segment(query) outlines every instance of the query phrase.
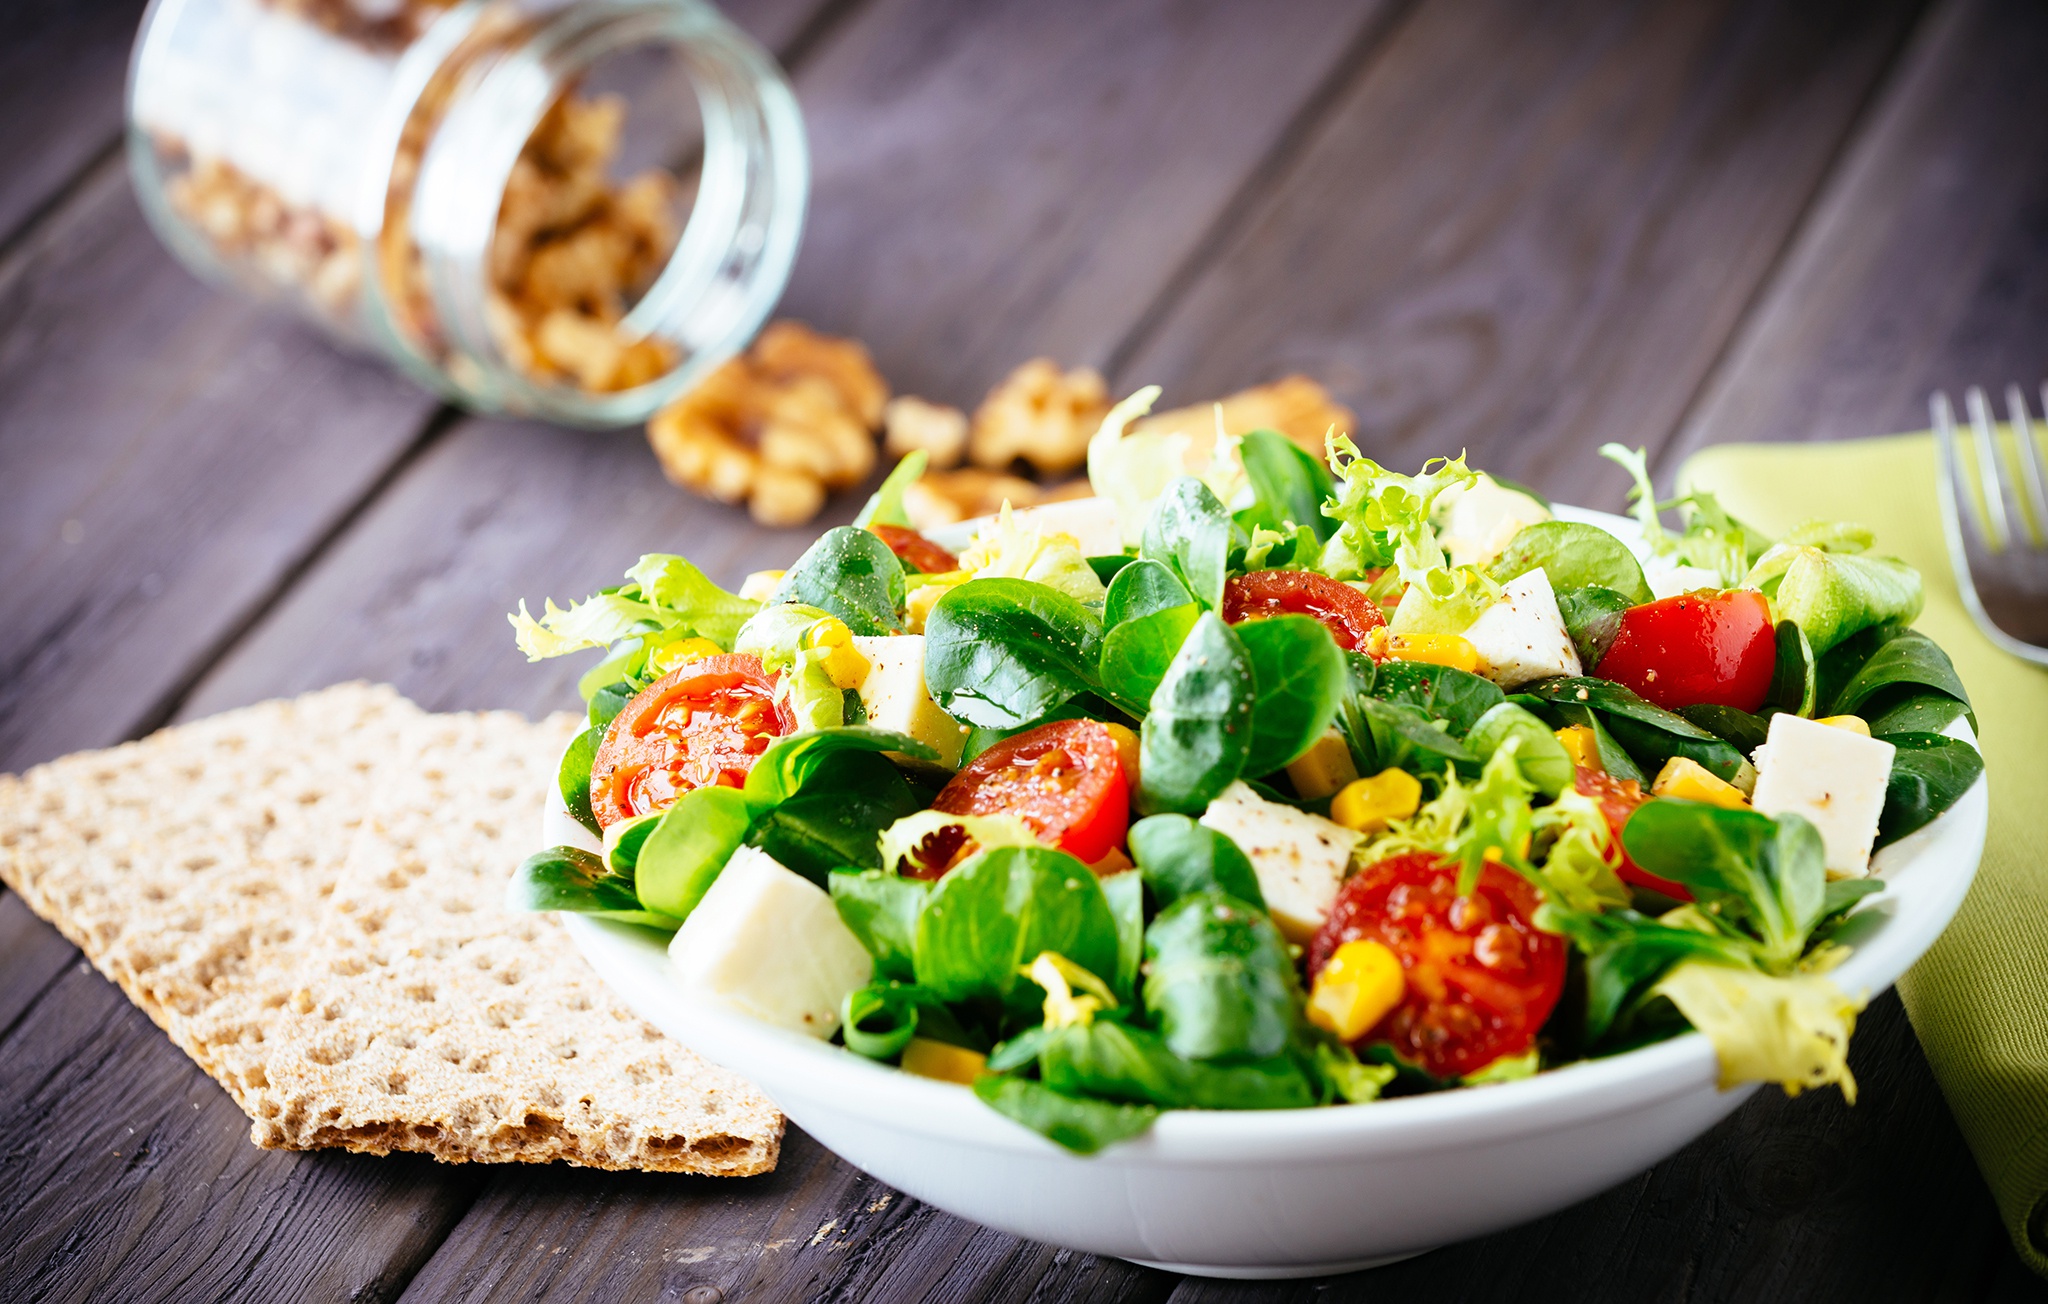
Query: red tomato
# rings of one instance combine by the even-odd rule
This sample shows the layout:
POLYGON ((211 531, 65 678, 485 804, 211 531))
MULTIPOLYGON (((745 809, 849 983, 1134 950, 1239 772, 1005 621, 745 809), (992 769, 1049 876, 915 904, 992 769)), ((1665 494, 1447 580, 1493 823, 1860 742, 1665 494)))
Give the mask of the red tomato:
POLYGON ((668 807, 689 790, 716 784, 735 787, 742 784, 762 750, 792 727, 773 701, 773 684, 757 657, 726 654, 685 664, 634 696, 611 722, 592 763, 591 806, 601 826, 668 807))
POLYGON ((1630 608, 1623 616, 1620 633, 1593 673, 1626 686, 1651 702, 1672 711, 1687 705, 1713 703, 1755 713, 1763 704, 1772 680, 1776 657, 1774 628, 1767 599, 1753 590, 1685 594, 1630 608))
POLYGON ((1085 720, 1054 721, 994 744, 963 768, 941 791, 932 808, 948 813, 979 815, 1008 814, 1021 818, 1042 841, 1091 864, 1124 841, 1129 819, 1129 791, 1112 733, 1100 722, 1085 720))
POLYGON ((1292 570, 1262 570, 1229 580, 1225 590, 1223 615, 1227 624, 1284 614, 1305 614, 1325 625, 1341 648, 1352 651, 1364 643, 1369 632, 1386 624, 1381 609, 1361 592, 1344 583, 1315 572, 1292 570))
POLYGON ((1526 1053, 1563 991, 1568 947, 1564 938, 1536 929, 1532 921, 1541 899, 1536 889, 1521 876, 1497 864, 1486 864, 1472 896, 1457 895, 1458 865, 1422 851, 1380 860, 1346 881, 1306 954, 1310 982, 1341 944, 1361 938, 1381 942, 1400 958, 1407 984, 1401 1003, 1357 1043, 1389 1043, 1400 1056, 1442 1079, 1469 1075, 1500 1058, 1526 1053))
POLYGON ((907 561, 922 573, 937 574, 959 570, 959 564, 956 556, 913 529, 885 524, 875 524, 866 527, 884 542, 898 558, 907 561))
POLYGON ((1685 902, 1694 900, 1688 890, 1680 884, 1642 870, 1628 855, 1622 845, 1623 827, 1636 809, 1649 799, 1635 780, 1617 780, 1604 772, 1578 767, 1575 772, 1574 787, 1579 793, 1596 798, 1610 828, 1612 854, 1618 858, 1615 866, 1618 876, 1626 883, 1647 888, 1685 902))

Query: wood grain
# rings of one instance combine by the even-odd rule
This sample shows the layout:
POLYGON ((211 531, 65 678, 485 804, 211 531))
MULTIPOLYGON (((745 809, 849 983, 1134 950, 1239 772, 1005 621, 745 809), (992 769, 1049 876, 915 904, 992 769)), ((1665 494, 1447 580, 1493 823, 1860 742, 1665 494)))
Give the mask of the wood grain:
POLYGON ((1946 387, 1960 408, 1962 389, 1979 382, 1995 395, 2015 381, 2037 402, 2039 381, 2048 378, 2048 76, 2048 10, 2016 0, 1959 0, 1929 19, 1913 51, 1775 279, 1662 464, 1668 473, 1687 453, 1710 442, 1860 437, 1927 427, 1929 391, 1946 387))
POLYGON ((1298 369, 1325 380, 1358 412, 1367 450, 1403 466, 1463 448, 1499 472, 1587 506, 1618 505, 1624 478, 1590 456, 1601 440, 1663 444, 1818 186, 1909 26, 1915 5, 1845 0, 1790 6, 1765 3, 1613 5, 1594 0, 1542 5, 1481 0, 1421 7, 1170 316, 1117 367, 1122 386, 1159 381, 1173 402, 1298 369))
POLYGON ((8 127, 0 136, 0 244, 7 242, 93 161, 114 147, 121 129, 123 83, 129 49, 144 7, 143 0, 13 0, 0 8, 0 118, 8 127))

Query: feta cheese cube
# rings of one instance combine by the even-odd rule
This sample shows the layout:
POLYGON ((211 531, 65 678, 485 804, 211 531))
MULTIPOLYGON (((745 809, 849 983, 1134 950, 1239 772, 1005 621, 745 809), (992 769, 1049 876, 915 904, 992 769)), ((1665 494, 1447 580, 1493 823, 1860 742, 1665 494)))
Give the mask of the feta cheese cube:
POLYGON ((1483 474, 1467 488, 1448 490, 1438 501, 1436 516, 1442 524, 1437 538, 1455 564, 1481 566, 1498 556, 1524 526, 1551 520, 1553 515, 1531 495, 1504 487, 1483 474))
POLYGON ((1210 803, 1198 822, 1230 838, 1250 860, 1269 911, 1281 931, 1289 940, 1305 944, 1323 923, 1345 875, 1351 852, 1364 836, 1320 816, 1262 798, 1244 782, 1236 781, 1210 803))
POLYGON ((940 709, 929 696, 923 674, 925 640, 922 635, 854 636, 850 642, 870 666, 858 689, 870 726, 905 734, 932 747, 938 754, 938 763, 950 769, 958 767, 967 729, 940 709))
POLYGON ((1027 532, 1036 531, 1043 535, 1065 534, 1074 538, 1083 557, 1118 554, 1124 552, 1124 542, 1113 501, 1103 498, 1092 497, 1047 503, 1037 506, 1012 510, 1015 527, 1027 532))
POLYGON ((841 919, 828 893, 754 847, 739 848, 673 938, 668 954, 686 992, 776 1025, 828 1040, 836 1030, 846 995, 869 983, 873 958, 841 919))
POLYGON ((1770 816, 1796 812, 1817 826, 1826 848, 1825 864, 1830 877, 1862 877, 1868 873, 1869 856, 1878 827, 1895 750, 1891 743, 1786 713, 1771 716, 1766 741, 1756 752, 1758 771, 1752 802, 1755 809, 1770 816))
POLYGON ((1580 659, 1560 614, 1548 575, 1539 566, 1503 586, 1501 599, 1486 610, 1462 636, 1475 647, 1483 663, 1481 673, 1504 689, 1512 691, 1523 684, 1560 675, 1575 676, 1583 673, 1580 659))

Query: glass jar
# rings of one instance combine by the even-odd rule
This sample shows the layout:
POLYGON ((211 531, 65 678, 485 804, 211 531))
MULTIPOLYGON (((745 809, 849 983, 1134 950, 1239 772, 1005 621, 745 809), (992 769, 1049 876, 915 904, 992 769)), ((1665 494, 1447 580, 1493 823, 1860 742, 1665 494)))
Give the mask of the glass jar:
POLYGON ((136 41, 127 94, 129 160, 143 208, 160 236, 196 272, 244 291, 287 301, 342 341, 384 354, 422 383, 465 405, 595 427, 638 422, 750 340, 783 290, 795 255, 808 193, 808 160, 799 107, 770 55, 701 0, 153 0, 136 41))

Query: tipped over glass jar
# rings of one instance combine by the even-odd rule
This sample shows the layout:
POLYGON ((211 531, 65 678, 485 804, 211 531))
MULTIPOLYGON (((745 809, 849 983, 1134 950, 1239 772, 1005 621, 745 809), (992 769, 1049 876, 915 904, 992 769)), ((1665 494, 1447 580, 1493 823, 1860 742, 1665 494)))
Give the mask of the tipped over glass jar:
POLYGON ((807 199, 808 161, 799 107, 773 58, 702 0, 152 0, 136 43, 128 89, 129 161, 144 210, 161 237, 196 272, 253 294, 287 301, 342 341, 386 355, 423 384, 464 405, 595 427, 639 422, 745 344, 779 298, 795 255, 807 199))

